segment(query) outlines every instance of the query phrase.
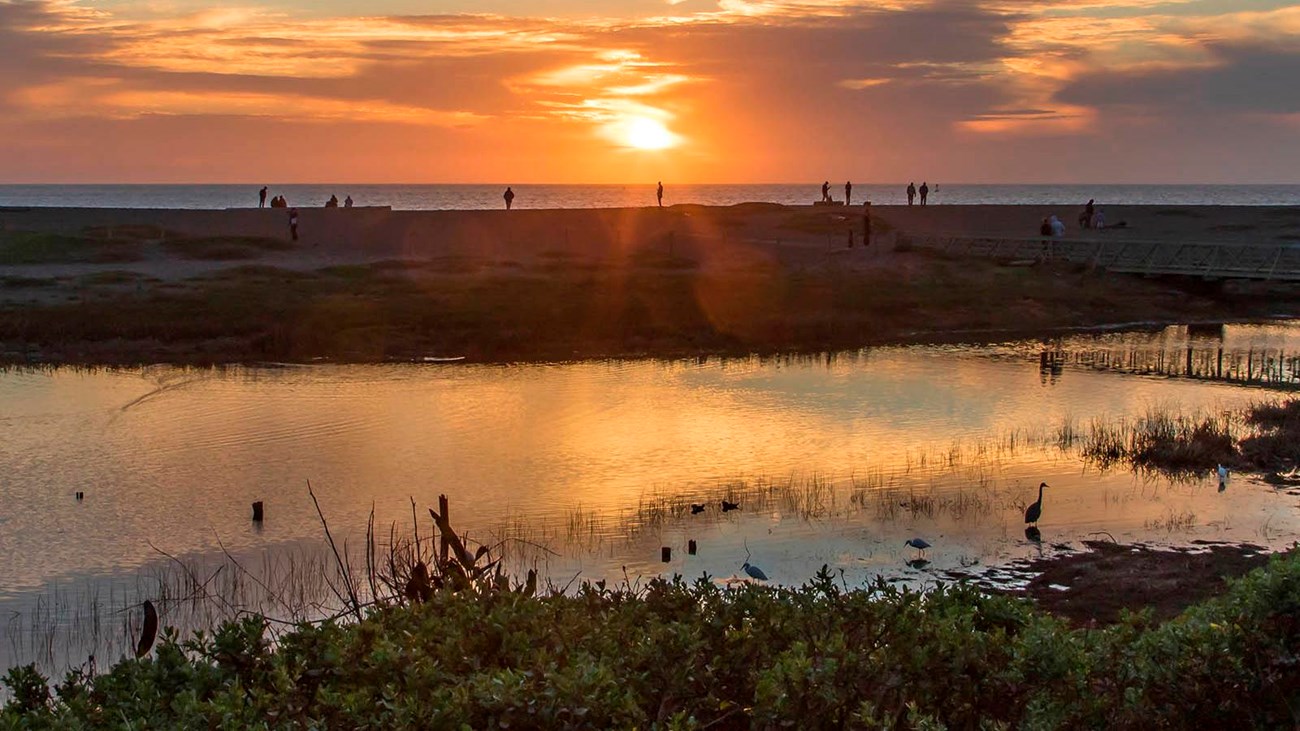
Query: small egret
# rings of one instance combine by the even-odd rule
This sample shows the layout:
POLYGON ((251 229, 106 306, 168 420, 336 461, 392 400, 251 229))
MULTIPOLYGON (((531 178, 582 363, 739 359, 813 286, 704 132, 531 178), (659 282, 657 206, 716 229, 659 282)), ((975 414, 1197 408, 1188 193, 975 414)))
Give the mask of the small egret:
POLYGON ((748 576, 756 580, 763 581, 767 581, 768 577, 762 570, 746 562, 741 567, 748 576))
POLYGON ((932 545, 924 539, 919 537, 915 537, 906 541, 905 545, 909 546, 916 549, 922 553, 932 545))
POLYGON ((723 512, 727 512, 739 509, 740 507, 739 503, 728 502, 725 499, 721 501, 721 508, 723 512))
POLYGON ((1028 506, 1025 512, 1025 524, 1036 524, 1041 516, 1042 512, 1043 489, 1048 486, 1046 482, 1041 482, 1039 488, 1038 500, 1032 504, 1028 506))
POLYGON ((690 504, 691 514, 698 514, 702 512, 706 509, 706 505, 702 504, 690 504))

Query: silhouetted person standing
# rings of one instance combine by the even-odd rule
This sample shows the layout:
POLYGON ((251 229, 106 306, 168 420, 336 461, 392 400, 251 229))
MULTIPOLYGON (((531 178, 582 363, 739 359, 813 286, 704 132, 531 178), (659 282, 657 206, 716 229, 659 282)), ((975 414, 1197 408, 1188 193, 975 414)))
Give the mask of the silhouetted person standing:
POLYGON ((829 181, 825 181, 822 187, 822 202, 830 202, 829 187, 829 181))
POLYGON ((906 192, 908 202, 908 206, 913 206, 916 193, 916 188, 914 182, 908 184, 906 192))
POLYGON ((508 186, 503 196, 507 210, 511 210, 513 201, 515 197, 514 191, 508 186))
POLYGON ((658 207, 663 208, 663 200, 664 190, 661 180, 657 186, 657 191, 656 191, 658 207))
POLYGON ((851 205, 851 198, 852 186, 851 181, 845 183, 845 197, 846 195, 845 204, 846 206, 851 205))
POLYGON ((924 182, 923 183, 919 190, 920 194, 920 205, 924 206, 927 205, 927 198, 929 191, 928 183, 924 182))
POLYGON ((267 187, 263 186, 259 192, 259 208, 265 208, 266 202, 268 191, 267 187))
POLYGON ((298 224, 299 218, 297 209, 295 208, 289 210, 289 222, 291 237, 293 241, 299 241, 298 230, 298 224))

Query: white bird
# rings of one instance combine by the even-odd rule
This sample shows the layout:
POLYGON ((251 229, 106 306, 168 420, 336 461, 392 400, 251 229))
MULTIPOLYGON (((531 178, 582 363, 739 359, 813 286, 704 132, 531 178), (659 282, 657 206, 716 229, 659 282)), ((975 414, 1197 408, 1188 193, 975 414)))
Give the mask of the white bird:
POLYGON ((767 581, 768 577, 761 569, 746 562, 743 564, 742 568, 748 576, 756 580, 763 581, 767 581))

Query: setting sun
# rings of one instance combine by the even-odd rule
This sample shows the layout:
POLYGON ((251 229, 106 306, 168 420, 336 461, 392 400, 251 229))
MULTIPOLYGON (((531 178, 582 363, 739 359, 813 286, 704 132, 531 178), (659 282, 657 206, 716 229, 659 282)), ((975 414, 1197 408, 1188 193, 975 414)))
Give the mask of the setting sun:
POLYGON ((674 146, 677 142, 677 136, 669 130, 661 123, 655 120, 639 116, 628 121, 626 125, 626 143, 631 147, 643 150, 660 150, 674 146))

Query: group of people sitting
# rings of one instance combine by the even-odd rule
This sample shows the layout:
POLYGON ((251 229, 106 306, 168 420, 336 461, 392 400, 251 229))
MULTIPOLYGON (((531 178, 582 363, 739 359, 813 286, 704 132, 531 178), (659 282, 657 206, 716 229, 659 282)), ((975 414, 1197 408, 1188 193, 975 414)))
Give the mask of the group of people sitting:
MULTIPOLYGON (((339 201, 335 195, 331 195, 325 205, 326 208, 339 208, 339 201)), ((353 201, 349 194, 344 200, 343 207, 348 208, 353 207, 353 201)))
POLYGON ((286 199, 283 195, 277 195, 270 200, 270 208, 287 208, 288 206, 286 199))

